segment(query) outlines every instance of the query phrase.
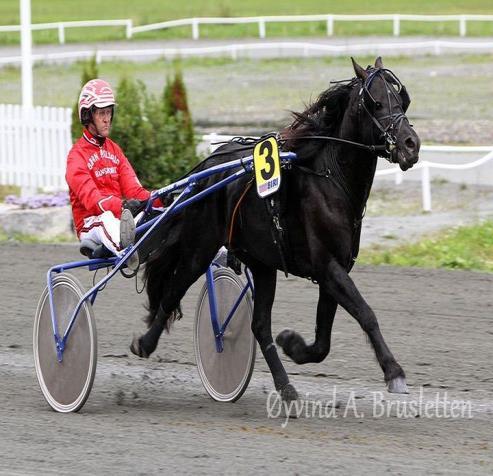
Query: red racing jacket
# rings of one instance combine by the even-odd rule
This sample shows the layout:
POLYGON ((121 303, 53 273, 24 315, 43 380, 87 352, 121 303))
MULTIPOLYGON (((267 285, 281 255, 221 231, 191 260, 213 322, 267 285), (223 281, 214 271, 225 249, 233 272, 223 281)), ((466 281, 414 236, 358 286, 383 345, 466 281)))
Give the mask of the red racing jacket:
POLYGON ((84 218, 101 214, 106 211, 112 211, 116 218, 121 218, 122 198, 143 200, 149 198, 150 192, 143 188, 129 162, 118 145, 107 137, 101 145, 98 141, 86 128, 82 136, 73 146, 68 155, 67 161, 66 180, 69 187, 70 198, 74 222, 78 236, 84 226, 84 218))

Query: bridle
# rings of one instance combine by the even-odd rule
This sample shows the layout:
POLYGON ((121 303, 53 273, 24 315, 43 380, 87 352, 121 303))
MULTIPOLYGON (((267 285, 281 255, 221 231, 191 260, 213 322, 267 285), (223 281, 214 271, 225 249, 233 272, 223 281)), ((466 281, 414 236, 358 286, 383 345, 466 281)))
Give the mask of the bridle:
POLYGON ((381 133, 380 137, 385 138, 384 151, 387 154, 383 156, 390 162, 394 162, 393 157, 395 153, 397 140, 396 137, 401 127, 403 119, 406 118, 405 111, 409 105, 410 101, 407 91, 398 78, 389 70, 380 68, 371 70, 366 78, 361 80, 361 86, 359 92, 358 113, 360 116, 361 110, 365 111, 375 126, 381 133), (377 75, 381 78, 384 84, 388 106, 389 114, 377 117, 369 109, 378 110, 383 105, 374 98, 370 91, 370 86, 377 75), (385 126, 382 122, 382 120, 389 120, 385 126), (370 109, 367 106, 367 102, 373 106, 370 109), (392 112, 394 108, 398 108, 398 112, 392 112), (392 96, 396 101, 392 104, 392 96))

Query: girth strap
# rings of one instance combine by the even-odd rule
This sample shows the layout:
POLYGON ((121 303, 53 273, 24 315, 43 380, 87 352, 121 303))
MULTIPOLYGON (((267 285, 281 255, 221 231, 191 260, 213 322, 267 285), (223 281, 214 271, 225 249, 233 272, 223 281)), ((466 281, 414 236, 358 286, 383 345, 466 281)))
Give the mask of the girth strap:
POLYGON ((271 226, 271 231, 274 244, 276 245, 279 253, 282 268, 286 277, 288 277, 288 270, 286 260, 286 249, 285 232, 280 222, 280 200, 277 193, 270 197, 269 197, 264 200, 268 214, 270 215, 272 221, 271 226))

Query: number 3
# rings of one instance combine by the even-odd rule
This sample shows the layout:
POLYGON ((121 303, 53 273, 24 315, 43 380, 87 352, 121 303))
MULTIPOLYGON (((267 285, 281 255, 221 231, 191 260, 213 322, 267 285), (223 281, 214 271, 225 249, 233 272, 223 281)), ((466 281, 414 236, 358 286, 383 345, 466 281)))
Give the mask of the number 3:
POLYGON ((274 159, 272 154, 273 150, 271 141, 266 141, 261 144, 261 148, 259 152, 259 157, 263 159, 265 163, 266 167, 263 168, 260 172, 263 179, 267 182, 274 175, 275 169, 275 164, 274 159))

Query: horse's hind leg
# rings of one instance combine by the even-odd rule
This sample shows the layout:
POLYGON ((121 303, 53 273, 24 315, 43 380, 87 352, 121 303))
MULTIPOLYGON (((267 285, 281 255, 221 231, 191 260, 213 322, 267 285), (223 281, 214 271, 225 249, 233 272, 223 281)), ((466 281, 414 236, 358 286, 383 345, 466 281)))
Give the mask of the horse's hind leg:
POLYGON ((337 303, 331 296, 327 294, 322 286, 319 286, 319 299, 317 309, 315 337, 315 341, 310 345, 306 344, 302 336, 293 330, 284 330, 276 337, 276 343, 282 347, 285 354, 289 356, 295 363, 300 364, 316 362, 317 363, 321 362, 326 358, 330 351, 331 335, 332 327, 337 307, 337 303))
POLYGON ((408 393, 404 371, 395 359, 385 342, 380 330, 375 314, 363 298, 357 289, 354 283, 344 268, 335 260, 331 260, 327 268, 326 279, 319 284, 324 287, 330 295, 332 295, 339 304, 356 319, 362 328, 367 334, 374 349, 378 361, 384 373, 385 379, 388 385, 388 390, 393 393, 408 393))
POLYGON ((294 387, 289 383, 289 379, 278 355, 276 347, 273 341, 271 327, 271 312, 275 294, 276 282, 276 270, 268 268, 260 264, 254 267, 250 267, 254 278, 255 290, 254 308, 252 322, 252 331, 258 343, 271 372, 276 390, 280 393, 281 397, 284 401, 290 401, 297 400, 298 396, 294 387))
POLYGON ((171 320, 179 319, 181 317, 180 313, 179 304, 176 308, 170 312, 165 312, 161 305, 159 305, 158 309, 147 332, 143 335, 139 337, 135 336, 132 341, 130 348, 131 352, 140 357, 147 358, 153 353, 157 346, 160 336, 171 320))
MULTIPOLYGON (((212 260, 219 245, 213 245, 208 247, 210 249, 197 249, 194 253, 190 252, 181 252, 181 258, 173 272, 169 275, 168 279, 160 281, 161 287, 158 299, 159 304, 156 305, 156 294, 157 290, 153 290, 153 295, 148 297, 153 300, 154 304, 150 303, 150 308, 154 310, 154 314, 148 320, 150 326, 147 332, 140 337, 135 337, 132 342, 130 349, 136 355, 147 358, 153 353, 157 346, 160 337, 164 329, 169 329, 170 324, 175 320, 181 317, 180 302, 183 297, 192 284, 204 273, 212 260)), ((148 281, 152 281, 152 276, 149 276, 148 281)))

